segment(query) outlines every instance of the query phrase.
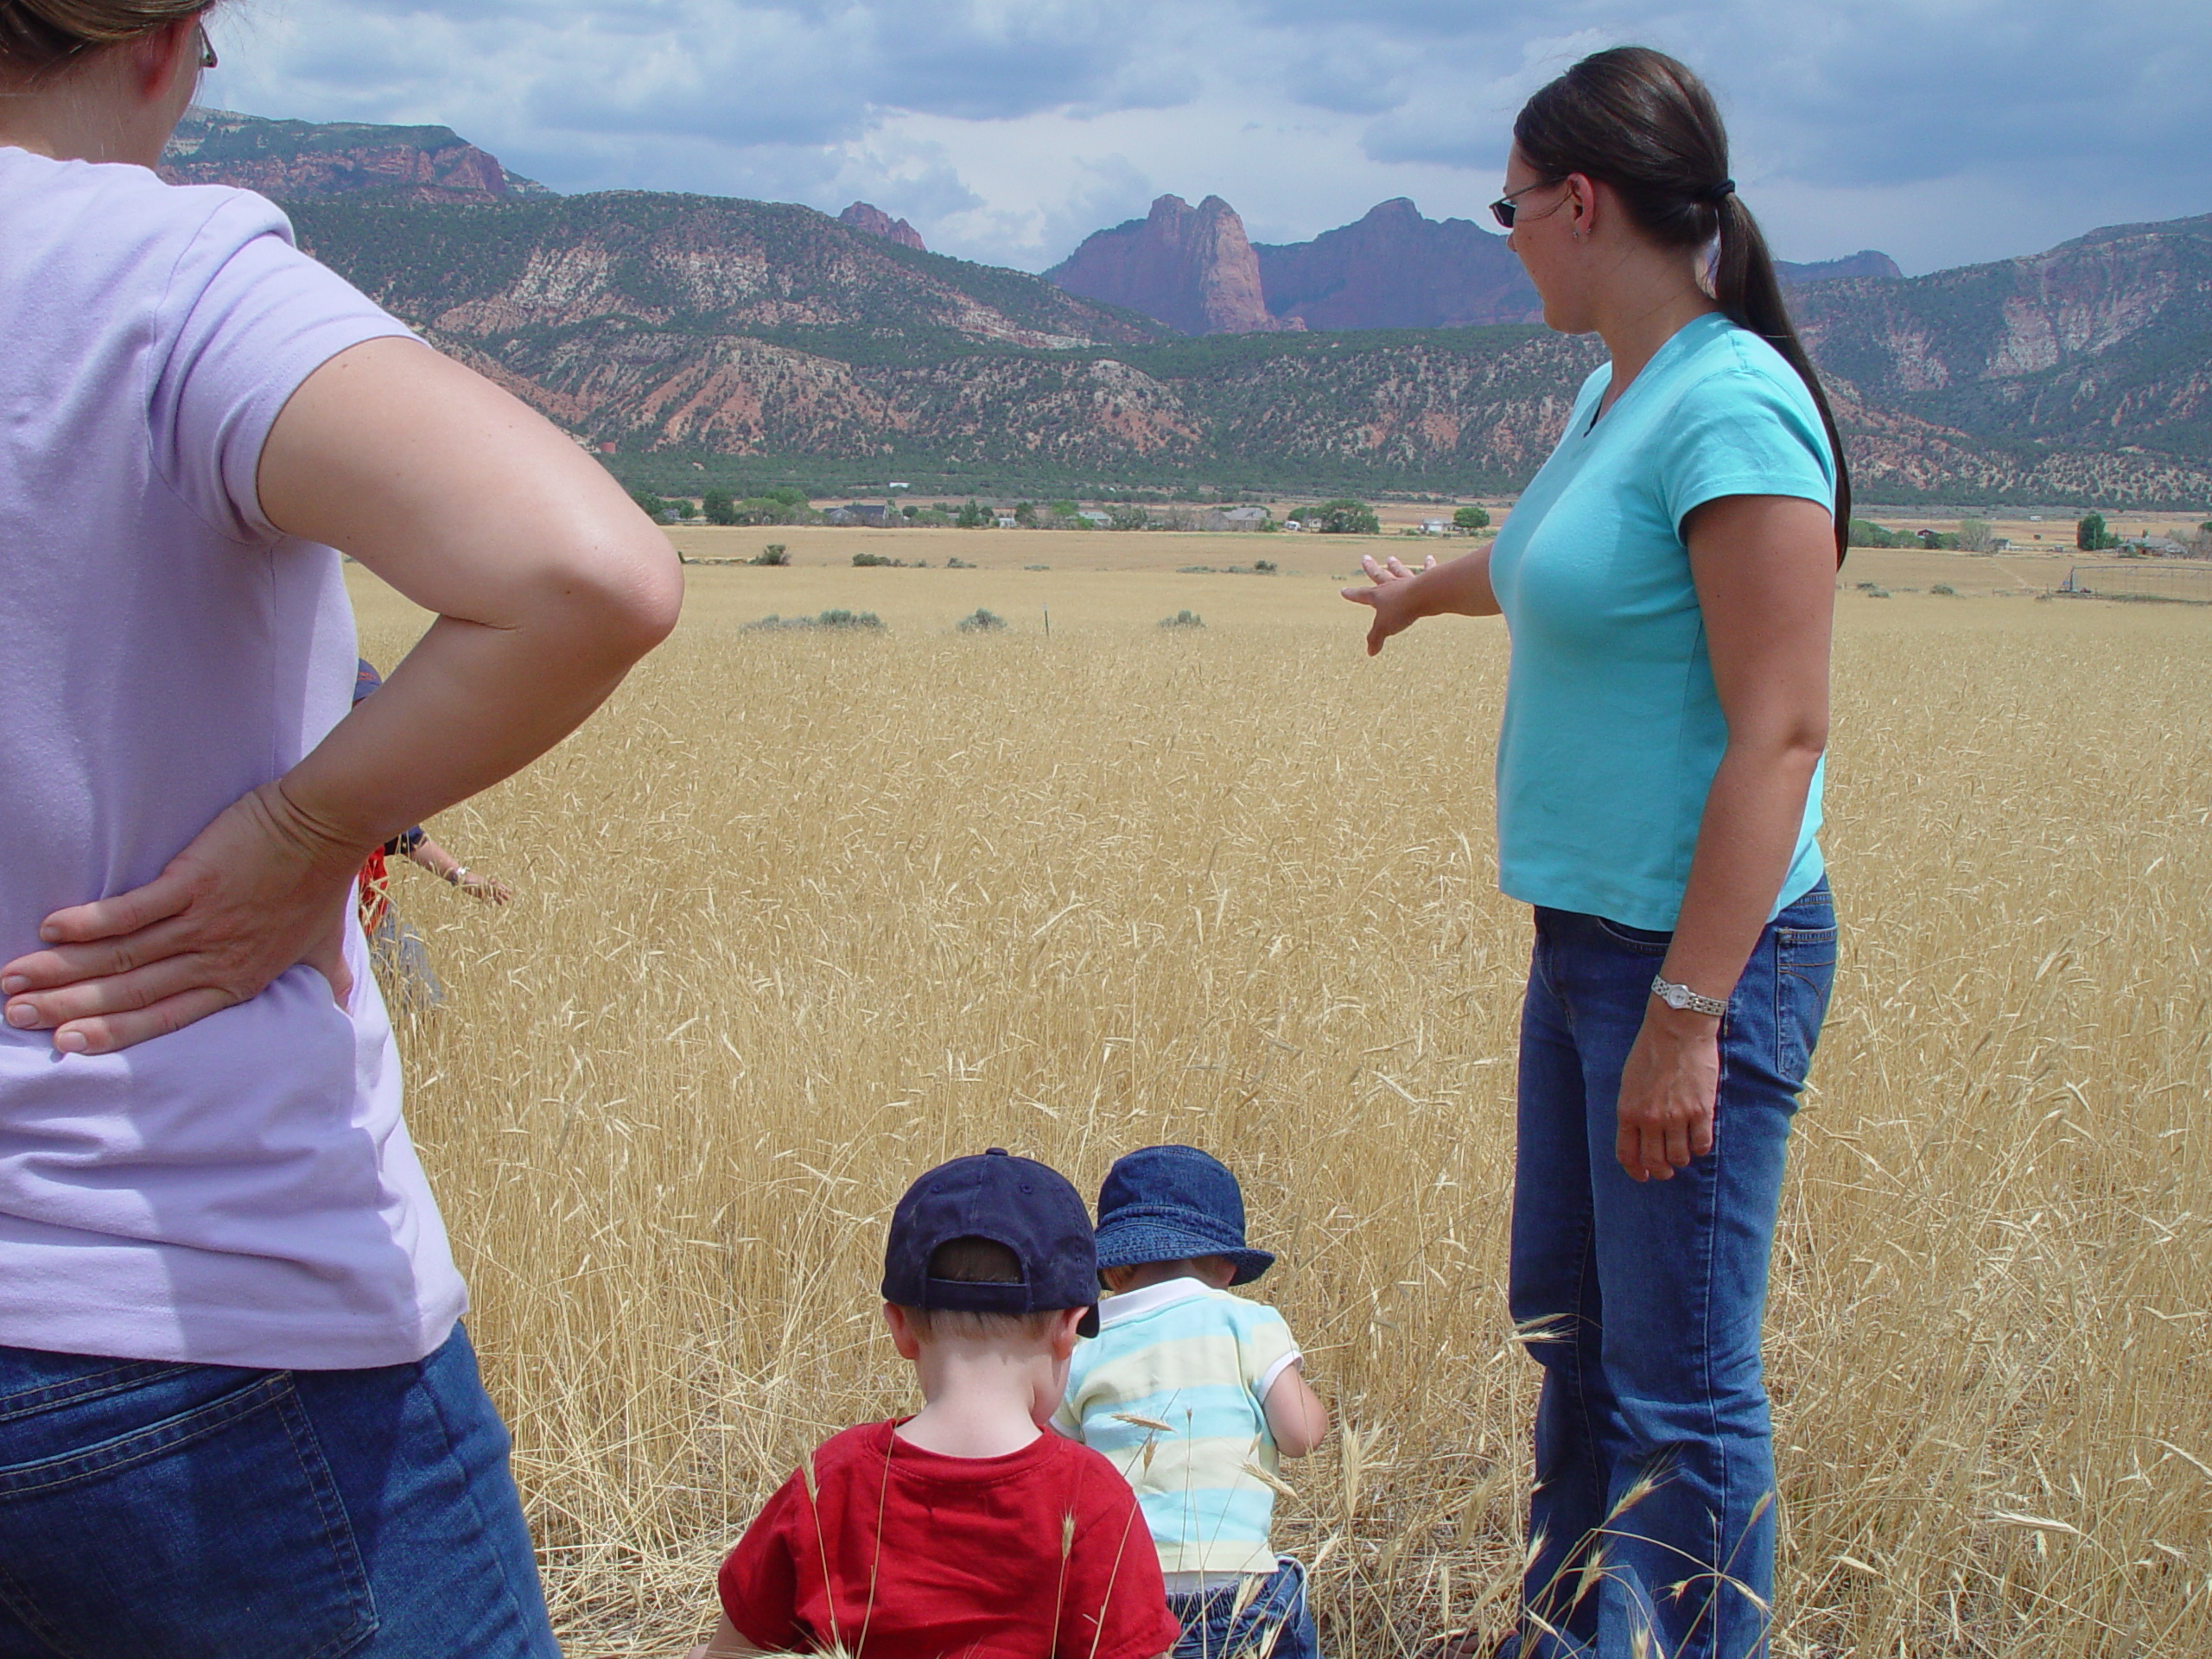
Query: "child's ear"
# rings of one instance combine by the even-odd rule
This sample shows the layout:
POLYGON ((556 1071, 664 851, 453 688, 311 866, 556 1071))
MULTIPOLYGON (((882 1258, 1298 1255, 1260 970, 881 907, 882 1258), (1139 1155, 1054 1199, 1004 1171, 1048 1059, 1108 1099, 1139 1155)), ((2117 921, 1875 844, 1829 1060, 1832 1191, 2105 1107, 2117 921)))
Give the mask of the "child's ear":
POLYGON ((1071 1360, 1078 1336, 1077 1329, 1089 1310, 1084 1309, 1068 1309, 1060 1311, 1052 1328, 1051 1350, 1056 1363, 1071 1360))
POLYGON ((887 1301, 883 1306, 884 1318, 896 1350, 903 1359, 912 1362, 918 1359, 920 1344, 919 1338, 906 1310, 897 1305, 887 1301))

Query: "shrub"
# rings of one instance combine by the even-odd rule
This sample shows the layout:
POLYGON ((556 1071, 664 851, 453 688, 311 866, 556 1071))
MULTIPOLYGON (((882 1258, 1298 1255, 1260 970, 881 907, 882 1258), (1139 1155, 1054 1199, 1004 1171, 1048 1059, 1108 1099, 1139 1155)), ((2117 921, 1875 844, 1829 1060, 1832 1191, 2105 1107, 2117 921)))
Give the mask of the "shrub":
POLYGON ((979 607, 975 613, 960 620, 957 625, 957 631, 964 633, 1003 631, 1007 626, 1006 620, 986 608, 979 607))
POLYGON ((1490 526, 1491 517, 1485 509, 1478 505, 1458 507, 1453 515, 1453 524, 1461 530, 1471 532, 1490 526))
POLYGON ((1869 598, 1885 600, 1891 596, 1888 589, 1872 584, 1861 584, 1866 590, 1869 598))
POLYGON ((877 613, 856 612, 838 608, 824 610, 813 618, 801 617, 785 619, 773 613, 746 626, 746 631, 887 631, 877 613))
POLYGON ((1270 575, 1277 573, 1278 566, 1274 561, 1264 559, 1255 560, 1253 569, 1255 573, 1270 575))
POLYGON ((1938 582, 1932 585, 1929 591, 1932 595, 1943 596, 1956 596, 1956 591, 1953 586, 1948 583, 1938 582))
POLYGON ((853 566, 859 568, 874 568, 880 567, 899 568, 904 563, 891 556, 871 552, 863 551, 854 553, 851 561, 853 566))
POLYGON ((767 543, 761 551, 747 562, 753 566, 787 567, 791 561, 786 545, 782 543, 767 543))
POLYGON ((1204 628, 1205 625, 1198 614, 1187 609, 1178 611, 1175 615, 1162 619, 1158 626, 1163 629, 1172 630, 1204 628))
POLYGON ((947 558, 944 568, 950 569, 971 569, 976 568, 973 563, 955 556, 947 558))
POLYGON ((1031 571, 1045 571, 1050 569, 1049 564, 1040 563, 1033 563, 1024 566, 1025 570, 1031 571))

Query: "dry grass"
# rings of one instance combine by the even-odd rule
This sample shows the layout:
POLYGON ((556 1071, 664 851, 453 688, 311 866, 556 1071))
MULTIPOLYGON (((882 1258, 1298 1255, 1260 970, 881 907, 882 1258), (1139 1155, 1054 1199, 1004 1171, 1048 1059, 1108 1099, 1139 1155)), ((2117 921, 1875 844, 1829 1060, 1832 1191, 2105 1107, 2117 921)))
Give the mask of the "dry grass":
MULTIPOLYGON (((474 1329, 517 1435, 518 1468, 572 1655, 677 1652, 709 1607, 712 1566, 759 1501, 831 1428, 909 1402, 872 1297, 885 1215, 908 1177, 943 1155, 1005 1143, 1093 1184, 1118 1151, 1174 1137, 1219 1150, 1244 1176, 1258 1236, 1285 1258, 1270 1280, 1344 1429, 1292 1479, 1281 1541, 1308 1554, 1330 1651, 1386 1659, 1446 1627, 1509 1618, 1534 1369, 1512 1344, 1503 1297, 1513 1041, 1529 925, 1494 889, 1489 771, 1505 650, 1494 628, 1433 626, 1369 664, 1323 580, 816 570, 702 572, 684 629, 582 737, 436 830, 465 859, 515 879, 521 897, 496 917, 416 881, 399 896, 431 938, 454 1002, 405 1031, 415 1124, 478 1299, 474 1329), (883 612, 888 638, 742 635, 734 622, 838 604, 883 612), (956 637, 952 620, 982 603, 1018 623, 1007 636, 956 637), (1209 629, 1165 635, 1152 624, 1187 606, 1209 629)), ((2199 611, 1855 595, 1843 602, 1829 843, 1847 940, 1836 1001, 1795 1153, 1769 1328, 1783 1474, 1783 1655, 2193 1656, 2212 1649, 2212 1128, 2206 1126, 2210 626, 2199 611)), ((411 626, 403 607, 363 585, 365 637, 389 658, 411 626)))

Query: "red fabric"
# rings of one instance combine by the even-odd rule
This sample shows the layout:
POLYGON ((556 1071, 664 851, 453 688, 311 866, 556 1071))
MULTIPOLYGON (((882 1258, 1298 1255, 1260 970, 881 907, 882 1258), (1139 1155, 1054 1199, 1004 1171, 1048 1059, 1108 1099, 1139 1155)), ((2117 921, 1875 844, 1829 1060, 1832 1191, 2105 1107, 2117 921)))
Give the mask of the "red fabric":
POLYGON ((826 1651, 835 1644, 859 1659, 1150 1659, 1173 1647, 1179 1626, 1166 1607, 1156 1551, 1131 1489, 1103 1455, 1052 1432, 1007 1457, 968 1460, 923 1450, 894 1437, 895 1421, 849 1428, 817 1449, 813 1459, 819 1507, 798 1471, 775 1493, 720 1568, 718 1592, 732 1625, 756 1646, 772 1652, 826 1651))
POLYGON ((367 855, 358 880, 360 920, 365 932, 373 932, 389 906, 389 874, 385 851, 380 846, 367 855))

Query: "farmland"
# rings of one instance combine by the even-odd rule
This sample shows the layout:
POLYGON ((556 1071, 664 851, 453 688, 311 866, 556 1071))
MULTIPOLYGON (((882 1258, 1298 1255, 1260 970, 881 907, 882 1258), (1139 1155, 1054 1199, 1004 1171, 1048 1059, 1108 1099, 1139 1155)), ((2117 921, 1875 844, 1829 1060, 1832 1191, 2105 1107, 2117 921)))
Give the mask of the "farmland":
MULTIPOLYGON (((1344 1430, 1290 1478, 1277 1541, 1313 1560, 1327 1650, 1393 1659, 1447 1629, 1503 1630, 1510 1618, 1535 1377, 1503 1305, 1514 1042, 1529 920, 1495 889, 1490 774, 1506 652, 1496 624, 1428 624, 1370 662, 1332 577, 1407 542, 1308 537, 679 531, 697 557, 790 543, 790 569, 694 568, 683 625, 594 723, 533 769, 432 826, 443 844, 519 890, 496 914, 404 872, 394 883, 453 993, 447 1008, 402 1020, 414 1125, 476 1298, 472 1329, 517 1440, 517 1466, 572 1656, 677 1652, 707 1617, 715 1560, 805 1449, 838 1425, 912 1405, 874 1300, 884 1217, 908 1178, 940 1157, 996 1143, 1049 1160, 1090 1191, 1118 1151, 1166 1139, 1208 1146, 1240 1171, 1260 1242, 1283 1257, 1261 1289, 1284 1308, 1344 1430), (747 622, 836 608, 878 614, 882 632, 745 631, 747 622), (937 568, 853 569, 860 549, 937 568), (1183 574, 1263 557, 1280 575, 1183 574), (1008 627, 955 632, 981 607, 1008 627)), ((1827 842, 1846 936, 1836 997, 1793 1153, 1768 1330, 1783 1483, 1780 1654, 1789 1656, 2185 1656, 2212 1650, 2212 1077, 2206 949, 2212 934, 2212 610, 2026 598, 2064 573, 2057 551, 2012 558, 1859 552, 1842 582, 1827 842)), ((356 570, 364 647, 388 666, 422 616, 356 570)))

